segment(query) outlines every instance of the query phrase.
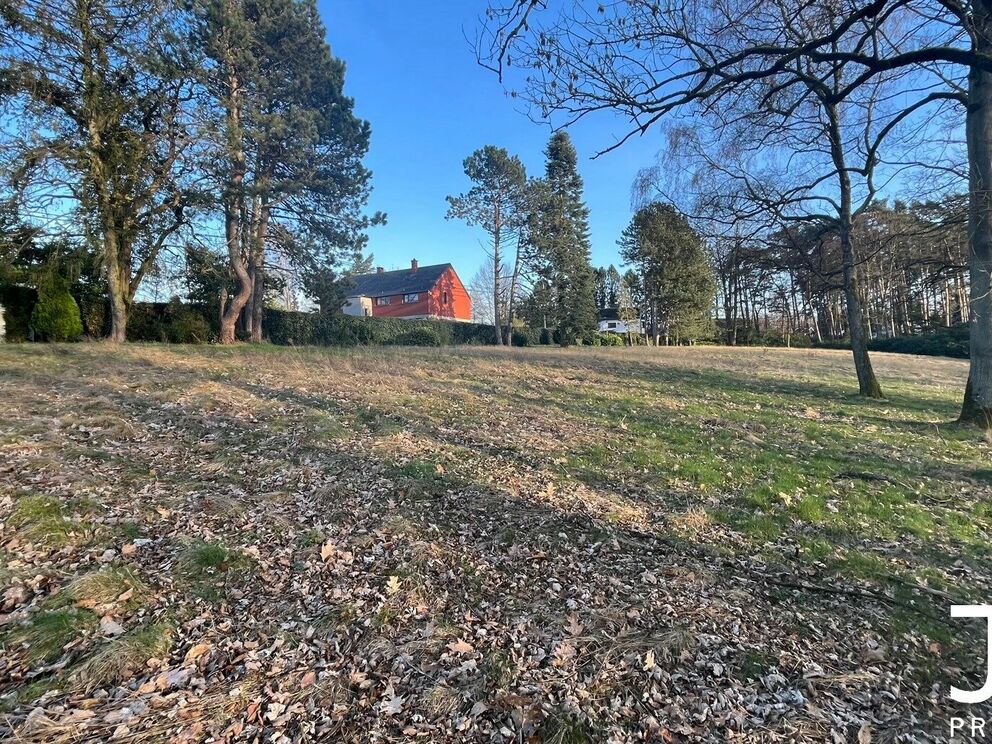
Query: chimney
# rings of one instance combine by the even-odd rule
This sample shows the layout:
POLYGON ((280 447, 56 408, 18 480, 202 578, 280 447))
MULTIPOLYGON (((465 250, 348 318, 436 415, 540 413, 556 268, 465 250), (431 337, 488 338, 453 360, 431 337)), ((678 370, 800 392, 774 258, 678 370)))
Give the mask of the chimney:
POLYGON ((384 268, 380 266, 381 267, 377 267, 376 271, 378 275, 381 275, 385 273, 385 272, 384 268))
POLYGON ((414 258, 411 262, 411 272, 416 273, 418 269, 418 261, 414 258))

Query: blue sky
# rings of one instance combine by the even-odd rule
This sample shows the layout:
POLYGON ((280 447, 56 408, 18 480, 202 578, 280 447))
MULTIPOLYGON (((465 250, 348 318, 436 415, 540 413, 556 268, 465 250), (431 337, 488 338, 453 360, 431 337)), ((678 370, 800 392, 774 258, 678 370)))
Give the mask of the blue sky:
MULTIPOLYGON (((531 175, 543 173, 543 153, 551 128, 532 122, 504 92, 496 76, 478 66, 466 35, 472 37, 486 0, 433 0, 429 3, 413 3, 400 0, 318 0, 333 53, 347 62, 346 93, 355 99, 357 114, 371 122, 373 142, 365 164, 373 171, 373 193, 369 209, 386 211, 389 223, 370 232, 369 250, 375 254, 377 265, 400 269, 416 257, 423 265, 451 261, 466 283, 483 261, 482 232, 446 218, 446 195, 464 192, 470 185, 462 170, 462 160, 485 143, 501 146, 520 157, 531 175)), ((606 114, 569 129, 577 148, 589 206, 593 265, 619 263, 616 241, 631 217, 631 185, 639 169, 652 164, 662 143, 659 133, 628 142, 623 148, 592 161, 591 156, 626 133, 623 121, 606 114)))

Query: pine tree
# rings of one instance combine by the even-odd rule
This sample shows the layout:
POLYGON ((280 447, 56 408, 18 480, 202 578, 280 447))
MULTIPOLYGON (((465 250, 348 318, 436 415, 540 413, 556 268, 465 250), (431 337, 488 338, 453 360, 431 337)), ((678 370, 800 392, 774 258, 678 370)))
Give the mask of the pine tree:
POLYGON ((590 260, 588 210, 583 200, 583 183, 577 168, 577 153, 567 133, 559 132, 553 135, 546 150, 546 174, 535 189, 534 210, 530 220, 528 257, 538 276, 546 282, 553 296, 552 323, 561 344, 567 345, 592 333, 597 326, 596 279, 590 260))
POLYGON ((714 287, 712 272, 704 251, 701 239, 682 214, 669 204, 653 203, 639 209, 620 240, 621 254, 625 261, 638 267, 641 275, 643 293, 648 305, 649 321, 657 344, 659 336, 664 336, 666 344, 672 341, 695 340, 711 331, 714 287))
POLYGON ((474 226, 479 225, 489 234, 492 269, 492 293, 493 315, 497 345, 509 344, 515 291, 520 271, 520 235, 527 219, 530 194, 525 168, 517 156, 511 156, 505 148, 486 145, 464 160, 464 171, 473 184, 469 191, 458 196, 447 196, 449 207, 447 218, 459 218, 474 226), (508 287, 504 287, 504 251, 515 242, 517 246, 517 253, 508 287))
POLYGON ((331 54, 314 0, 201 0, 199 34, 211 59, 206 78, 221 133, 215 144, 218 164, 214 174, 220 188, 219 204, 224 213, 227 253, 238 289, 221 316, 221 342, 232 343, 239 316, 251 341, 261 341, 267 254, 274 251, 303 272, 328 273, 342 255, 353 257, 365 246, 367 227, 385 220, 381 214, 368 218, 361 212, 369 196, 371 175, 360 162, 368 150, 370 126, 353 115, 353 101, 343 94, 345 64, 331 54))

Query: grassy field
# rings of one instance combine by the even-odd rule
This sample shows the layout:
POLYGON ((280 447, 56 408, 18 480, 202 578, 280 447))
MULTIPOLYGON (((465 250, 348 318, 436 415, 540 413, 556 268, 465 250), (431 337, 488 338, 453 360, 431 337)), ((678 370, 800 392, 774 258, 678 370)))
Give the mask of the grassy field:
POLYGON ((874 358, 888 400, 867 402, 854 395, 852 364, 845 352, 717 348, 563 350, 422 349, 330 350, 32 345, 0 348, 0 584, 0 702, 7 712, 0 733, 24 741, 317 741, 331 736, 344 741, 845 741, 945 740, 948 685, 980 687, 984 629, 949 620, 948 604, 988 602, 992 594, 992 465, 989 441, 977 431, 952 425, 967 372, 966 362, 879 354, 874 358))

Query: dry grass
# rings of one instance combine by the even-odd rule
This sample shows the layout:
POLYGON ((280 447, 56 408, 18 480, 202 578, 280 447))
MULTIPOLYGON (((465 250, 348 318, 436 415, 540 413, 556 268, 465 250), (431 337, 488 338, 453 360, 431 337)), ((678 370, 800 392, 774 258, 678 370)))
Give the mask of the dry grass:
POLYGON ((108 642, 76 669, 73 676, 77 685, 88 690, 96 689, 110 683, 121 681, 143 668, 150 659, 166 657, 172 645, 175 632, 174 624, 167 621, 146 623, 108 642))
MULTIPOLYGON (((930 594, 912 590, 914 581, 952 596, 988 596, 992 539, 990 444, 976 432, 951 425, 967 369, 963 362, 875 355, 887 401, 857 399, 847 353, 751 349, 369 349, 345 350, 82 346, 1 348, 0 392, 11 411, 0 423, 1 573, 15 590, 11 612, 21 636, 4 639, 11 652, 0 663, 0 695, 31 675, 39 681, 0 731, 30 741, 70 741, 74 727, 92 740, 108 739, 115 729, 100 722, 163 670, 191 668, 186 651, 205 640, 218 650, 201 672, 207 686, 179 692, 176 711, 153 709, 134 721, 123 741, 176 741, 181 729, 221 741, 229 724, 258 725, 262 738, 278 735, 262 711, 224 697, 235 686, 250 689, 246 658, 265 676, 319 671, 329 687, 251 689, 267 701, 303 706, 287 730, 303 741, 315 725, 324 738, 392 740, 409 723, 425 741, 493 737, 505 725, 515 737, 572 742, 645 737, 644 716, 674 722, 683 707, 710 705, 694 691, 742 692, 735 706, 764 693, 756 677, 778 664, 804 690, 827 678, 831 696, 817 699, 839 721, 875 693, 880 677, 858 676, 863 648, 885 646, 884 675, 901 687, 872 717, 896 726, 932 710, 927 663, 946 669, 954 651, 930 594), (763 574, 870 590, 888 598, 875 602, 764 584, 763 574), (86 727, 70 718, 83 696, 100 686, 110 692, 86 727), (106 610, 130 630, 112 641, 96 637, 92 626, 106 610), (54 688, 43 704, 62 713, 29 725, 26 719, 46 684, 54 688), (395 717, 380 714, 386 678, 405 703, 395 717), (63 678, 40 671, 39 665, 67 658, 63 678), (828 670, 828 677, 802 677, 807 662, 828 670), (718 682, 709 677, 714 658, 726 668, 718 682), (468 654, 448 648, 463 638, 474 646, 468 654), (491 709, 474 717, 466 713, 477 700, 491 709), (114 565, 94 570, 112 548, 114 565), (680 685, 660 685, 661 669, 680 685)), ((783 738, 802 727, 788 715, 746 727, 783 738)), ((697 719, 678 719, 700 741, 721 741, 714 718, 697 719)))

